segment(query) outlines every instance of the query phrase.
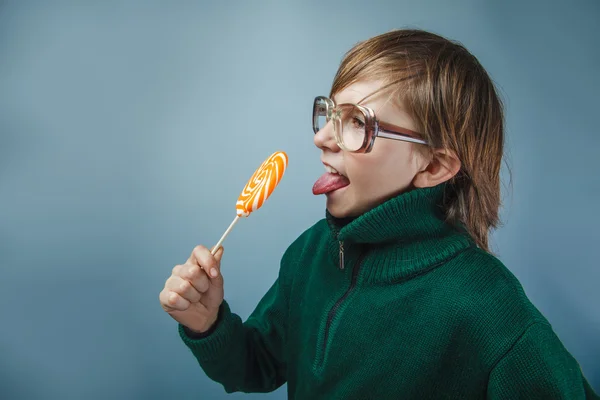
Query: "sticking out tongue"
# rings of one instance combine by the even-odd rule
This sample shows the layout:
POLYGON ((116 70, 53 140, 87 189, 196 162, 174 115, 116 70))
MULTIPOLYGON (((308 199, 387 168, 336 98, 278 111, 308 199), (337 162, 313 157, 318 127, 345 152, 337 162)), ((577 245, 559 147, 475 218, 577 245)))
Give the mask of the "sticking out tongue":
POLYGON ((327 193, 349 185, 350 184, 349 179, 341 175, 334 173, 325 173, 317 180, 313 186, 313 194, 318 195, 327 193))

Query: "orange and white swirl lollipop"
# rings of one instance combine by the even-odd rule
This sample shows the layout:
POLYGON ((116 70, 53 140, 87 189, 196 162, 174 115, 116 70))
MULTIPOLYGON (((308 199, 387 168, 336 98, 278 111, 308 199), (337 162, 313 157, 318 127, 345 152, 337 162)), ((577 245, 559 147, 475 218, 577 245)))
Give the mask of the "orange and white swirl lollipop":
POLYGON ((248 182, 240 195, 236 204, 236 212, 239 217, 247 217, 251 212, 256 210, 261 207, 280 181, 286 169, 288 160, 287 155, 283 152, 276 152, 266 159, 261 166, 257 169, 248 182))
POLYGON ((279 151, 274 153, 261 164, 261 165, 254 173, 243 189, 236 203, 236 217, 218 242, 213 248, 211 252, 214 255, 237 221, 242 217, 246 217, 261 207, 281 180, 287 167, 288 159, 286 152, 279 151))

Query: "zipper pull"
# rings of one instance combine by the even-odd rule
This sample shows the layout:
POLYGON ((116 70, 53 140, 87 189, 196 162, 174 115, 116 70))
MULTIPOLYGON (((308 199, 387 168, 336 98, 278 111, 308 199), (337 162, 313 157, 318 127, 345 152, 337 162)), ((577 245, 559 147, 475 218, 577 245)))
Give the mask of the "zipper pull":
POLYGON ((339 263, 340 261, 339 268, 342 270, 344 270, 345 266, 344 256, 344 252, 343 241, 339 241, 339 263))

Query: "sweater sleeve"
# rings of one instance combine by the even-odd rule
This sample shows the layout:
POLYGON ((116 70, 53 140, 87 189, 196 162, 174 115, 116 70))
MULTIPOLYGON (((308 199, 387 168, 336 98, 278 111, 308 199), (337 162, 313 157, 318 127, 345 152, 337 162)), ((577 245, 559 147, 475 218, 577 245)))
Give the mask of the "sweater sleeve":
POLYGON ((578 363, 566 349, 548 324, 539 322, 531 325, 507 353, 500 360, 490 374, 488 386, 487 397, 494 400, 505 399, 509 400, 524 399, 551 399, 555 400, 564 399, 572 400, 583 399, 599 399, 583 375, 578 363))
POLYGON ((207 336, 198 338, 188 335, 183 326, 179 324, 179 334, 185 344, 191 351, 208 377, 222 385, 227 393, 238 392, 272 392, 286 382, 286 364, 284 346, 287 315, 287 302, 279 277, 261 300, 246 322, 242 322, 241 318, 231 311, 228 303, 224 300, 220 307, 218 320, 213 331, 207 336))

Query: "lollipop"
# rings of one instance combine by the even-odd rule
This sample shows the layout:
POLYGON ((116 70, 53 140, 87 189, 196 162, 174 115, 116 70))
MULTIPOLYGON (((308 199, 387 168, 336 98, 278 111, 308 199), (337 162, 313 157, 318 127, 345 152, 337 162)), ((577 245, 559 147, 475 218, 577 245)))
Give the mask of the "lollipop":
POLYGON ((221 238, 210 252, 214 255, 237 221, 242 217, 248 217, 250 213, 260 208, 271 194, 282 178, 288 163, 288 158, 285 152, 278 151, 274 153, 262 163, 262 164, 254 173, 243 189, 236 203, 236 216, 221 238))

